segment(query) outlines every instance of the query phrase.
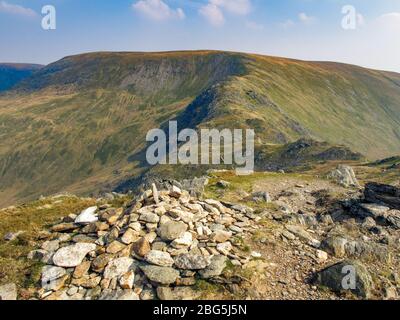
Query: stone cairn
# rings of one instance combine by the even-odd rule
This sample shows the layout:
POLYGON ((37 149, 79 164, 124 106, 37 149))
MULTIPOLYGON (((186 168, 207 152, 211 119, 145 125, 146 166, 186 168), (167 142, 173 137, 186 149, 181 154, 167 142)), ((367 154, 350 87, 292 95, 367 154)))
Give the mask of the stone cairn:
POLYGON ((72 214, 64 218, 62 222, 51 227, 52 239, 43 243, 40 249, 31 252, 28 258, 45 263, 41 277, 41 288, 38 293, 40 299, 72 300, 91 299, 109 300, 194 299, 198 297, 198 291, 192 289, 198 279, 211 279, 221 276, 229 259, 233 265, 239 266, 248 262, 251 257, 245 256, 236 245, 235 238, 257 228, 254 221, 260 219, 250 208, 209 199, 202 201, 192 197, 188 193, 175 186, 167 191, 159 191, 154 184, 151 189, 146 191, 138 198, 124 208, 111 208, 108 204, 87 208, 78 215, 72 214))

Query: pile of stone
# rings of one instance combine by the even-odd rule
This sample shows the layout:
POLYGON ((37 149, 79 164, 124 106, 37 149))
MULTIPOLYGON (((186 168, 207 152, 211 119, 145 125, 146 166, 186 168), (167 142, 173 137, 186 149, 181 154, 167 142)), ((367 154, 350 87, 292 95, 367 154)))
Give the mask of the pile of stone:
POLYGON ((248 262, 250 258, 242 254, 235 244, 234 238, 255 228, 253 221, 259 219, 250 208, 209 199, 200 201, 174 185, 167 191, 159 191, 154 184, 151 189, 147 191, 125 208, 112 208, 107 205, 88 208, 77 215, 72 214, 64 218, 62 222, 51 227, 52 237, 42 244, 41 248, 30 253, 29 258, 44 262, 41 279, 40 299, 115 299, 119 300, 180 299, 192 299, 196 297, 196 291, 191 289, 198 279, 212 279, 222 274, 228 260, 233 264, 239 266, 248 262))

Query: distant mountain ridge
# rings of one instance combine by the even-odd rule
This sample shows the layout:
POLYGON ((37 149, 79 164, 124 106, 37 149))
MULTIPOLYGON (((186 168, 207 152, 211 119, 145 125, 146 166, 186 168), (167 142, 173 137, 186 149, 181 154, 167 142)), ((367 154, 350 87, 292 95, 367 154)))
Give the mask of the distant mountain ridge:
POLYGON ((36 71, 44 66, 37 64, 32 64, 10 63, 0 63, 0 92, 8 90, 12 88, 20 82, 30 76, 36 71))
POLYGON ((180 127, 201 128, 252 128, 256 130, 257 148, 263 154, 257 158, 267 162, 270 156, 269 149, 274 150, 304 138, 327 143, 316 154, 323 158, 327 156, 362 154, 373 160, 400 154, 400 74, 329 62, 311 62, 240 53, 215 51, 182 51, 184 52, 130 53, 100 52, 67 57, 37 70, 0 97, 0 203, 11 203, 39 195, 67 190, 73 192, 84 193, 112 188, 124 181, 140 176, 144 171, 145 136, 148 130, 166 126, 169 120, 178 120, 180 127))

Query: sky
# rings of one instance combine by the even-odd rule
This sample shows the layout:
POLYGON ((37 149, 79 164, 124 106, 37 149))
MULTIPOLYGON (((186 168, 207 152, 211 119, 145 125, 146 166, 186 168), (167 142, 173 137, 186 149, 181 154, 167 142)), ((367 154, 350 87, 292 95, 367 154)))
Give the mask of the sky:
POLYGON ((111 0, 0 0, 0 62, 11 62, 48 64, 69 55, 97 51, 160 51, 209 49, 247 52, 317 61, 334 61, 354 64, 372 68, 400 72, 400 0, 111 0), (46 4, 55 8, 55 29, 46 30, 42 26, 42 20, 47 18, 47 12, 41 13, 46 4))

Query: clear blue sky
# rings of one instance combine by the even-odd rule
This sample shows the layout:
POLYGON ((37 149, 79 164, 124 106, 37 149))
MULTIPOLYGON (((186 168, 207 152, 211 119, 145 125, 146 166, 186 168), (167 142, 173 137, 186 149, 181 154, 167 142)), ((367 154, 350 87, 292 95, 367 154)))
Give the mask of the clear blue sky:
POLYGON ((400 0, 177 0, 15 0, 0 0, 0 62, 30 62, 47 64, 68 55, 92 51, 155 51, 191 49, 215 49, 251 52, 310 60, 323 60, 338 61, 400 72, 400 0), (55 5, 57 16, 57 29, 44 31, 41 27, 41 7, 48 4, 55 5), (342 9, 343 5, 351 5, 356 9, 357 25, 355 30, 346 30, 342 28, 342 9))

